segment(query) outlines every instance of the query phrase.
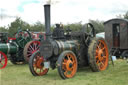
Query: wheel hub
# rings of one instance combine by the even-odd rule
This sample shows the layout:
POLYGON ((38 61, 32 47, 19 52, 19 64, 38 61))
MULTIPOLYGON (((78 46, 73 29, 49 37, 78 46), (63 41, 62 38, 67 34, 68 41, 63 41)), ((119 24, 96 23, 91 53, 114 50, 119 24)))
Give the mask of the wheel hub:
POLYGON ((70 69, 73 65, 71 62, 69 65, 69 67, 70 69))
POLYGON ((44 62, 43 63, 42 61, 41 66, 44 66, 44 62))
POLYGON ((37 68, 42 68, 43 67, 42 63, 43 59, 41 57, 37 62, 36 64, 37 68))
POLYGON ((71 69, 73 65, 72 61, 70 60, 68 60, 66 64, 66 68, 67 70, 71 70, 71 69))
POLYGON ((99 50, 98 55, 100 59, 103 55, 103 51, 101 50, 99 50))

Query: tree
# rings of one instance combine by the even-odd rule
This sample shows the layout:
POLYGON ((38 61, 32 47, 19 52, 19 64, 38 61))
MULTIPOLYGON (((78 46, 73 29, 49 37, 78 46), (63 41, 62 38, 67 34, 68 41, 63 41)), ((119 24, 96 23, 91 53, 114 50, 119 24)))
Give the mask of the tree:
POLYGON ((0 32, 8 32, 8 29, 5 27, 0 27, 0 32))
POLYGON ((45 27, 44 24, 43 24, 39 21, 37 22, 35 23, 37 24, 31 25, 30 26, 30 31, 33 31, 40 32, 44 31, 45 27))
POLYGON ((23 30, 28 29, 30 29, 30 25, 22 20, 20 20, 22 19, 18 17, 17 19, 16 17, 16 20, 12 22, 11 23, 9 27, 8 33, 9 31, 9 36, 13 37, 16 32, 17 32, 19 27, 23 30))
POLYGON ((75 23, 64 25, 64 29, 69 28, 73 31, 78 31, 82 29, 83 25, 82 26, 81 22, 77 22, 75 23))
POLYGON ((126 13, 122 15, 120 14, 115 17, 119 18, 128 19, 128 10, 126 13))
POLYGON ((128 19, 128 10, 123 16, 124 19, 128 19))

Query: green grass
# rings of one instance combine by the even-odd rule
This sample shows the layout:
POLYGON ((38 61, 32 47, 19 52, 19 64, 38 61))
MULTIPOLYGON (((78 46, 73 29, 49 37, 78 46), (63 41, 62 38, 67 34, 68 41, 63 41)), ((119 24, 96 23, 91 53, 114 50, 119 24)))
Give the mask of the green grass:
POLYGON ((116 62, 115 60, 115 65, 114 67, 110 64, 108 69, 104 71, 100 72, 92 72, 90 68, 85 68, 79 69, 77 73, 76 72, 76 76, 70 79, 62 80, 59 75, 57 71, 57 69, 53 70, 49 70, 48 74, 44 76, 36 77, 31 74, 29 70, 28 65, 14 65, 9 62, 8 63, 7 67, 4 69, 0 70, 0 85, 128 85, 128 63, 126 63, 126 61, 121 60, 117 60, 116 62))

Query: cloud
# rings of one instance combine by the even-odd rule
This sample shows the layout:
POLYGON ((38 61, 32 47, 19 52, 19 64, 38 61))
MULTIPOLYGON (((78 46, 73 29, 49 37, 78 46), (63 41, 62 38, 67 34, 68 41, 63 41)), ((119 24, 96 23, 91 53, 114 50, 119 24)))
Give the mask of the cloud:
POLYGON ((39 21, 44 22, 42 21, 44 16, 43 10, 43 6, 42 5, 38 3, 39 4, 35 3, 31 3, 31 4, 26 5, 22 8, 24 8, 24 12, 19 16, 24 20, 30 22, 28 23, 33 23, 37 21, 39 21))
MULTIPOLYGON (((109 19, 114 18, 117 16, 115 15, 124 14, 127 10, 128 12, 128 5, 127 0, 106 0, 108 1, 100 0, 51 0, 52 3, 51 8, 51 18, 52 24, 59 23, 61 22, 65 24, 68 23, 78 22, 81 21, 84 23, 88 22, 89 19, 93 19, 94 20, 98 19, 99 20, 103 20, 105 21, 109 19)), ((22 18, 24 20, 29 23, 34 23, 38 21, 42 21, 40 22, 44 23, 44 11, 43 4, 47 2, 49 0, 2 0, 2 4, 0 1, 0 8, 4 9, 3 13, 4 13, 11 16, 18 16, 22 18)), ((10 23, 10 22, 14 20, 14 18, 6 18, 6 23, 4 19, 2 21, 4 25, 6 25, 10 23)))

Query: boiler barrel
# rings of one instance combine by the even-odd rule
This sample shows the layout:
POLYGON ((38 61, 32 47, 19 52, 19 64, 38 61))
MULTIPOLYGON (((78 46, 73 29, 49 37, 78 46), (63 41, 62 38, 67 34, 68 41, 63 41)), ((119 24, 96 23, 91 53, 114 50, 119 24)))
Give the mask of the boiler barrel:
POLYGON ((41 55, 42 57, 43 55, 44 59, 47 59, 54 55, 56 55, 56 56, 63 52, 63 51, 68 50, 73 51, 75 54, 80 48, 80 42, 76 40, 70 40, 64 41, 58 40, 52 41, 44 40, 46 41, 42 41, 41 43, 40 50, 39 48, 41 55))
POLYGON ((0 51, 4 52, 6 54, 12 54, 17 52, 18 48, 16 45, 7 43, 8 44, 0 44, 0 51))
POLYGON ((78 41, 74 40, 62 41, 57 41, 56 39, 57 47, 54 48, 54 54, 56 55, 63 52, 63 51, 68 50, 72 50, 74 53, 76 51, 80 49, 80 43, 78 41), (77 50, 76 50, 76 49, 77 49, 77 50))

